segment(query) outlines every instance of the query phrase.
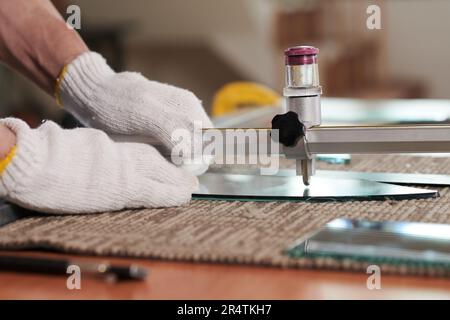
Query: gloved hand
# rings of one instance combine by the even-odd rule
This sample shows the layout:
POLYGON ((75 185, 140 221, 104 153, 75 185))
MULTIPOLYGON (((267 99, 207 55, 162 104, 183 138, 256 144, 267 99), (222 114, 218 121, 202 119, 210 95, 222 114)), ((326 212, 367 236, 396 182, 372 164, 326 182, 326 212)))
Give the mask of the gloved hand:
MULTIPOLYGON (((205 128, 212 128, 213 126, 197 97, 189 91, 165 84, 149 80, 140 74, 133 72, 116 73, 108 65, 102 56, 94 52, 86 52, 78 57, 66 67, 61 76, 60 89, 56 94, 60 96, 61 105, 86 126, 100 129, 110 134, 126 135, 132 141, 147 142, 155 146, 166 155, 170 155, 176 143, 170 138, 175 129, 186 129, 193 135, 194 129, 194 122, 198 122, 205 128)), ((185 158, 191 158, 191 154, 185 153, 185 158)), ((193 150, 187 145, 180 148, 193 150)), ((188 143, 192 144, 192 140, 188 143)))
POLYGON ((95 213, 128 208, 177 206, 187 203, 198 186, 197 178, 188 172, 176 167, 161 156, 155 148, 146 144, 132 143, 118 143, 113 141, 102 131, 84 128, 69 130, 64 130, 51 121, 47 121, 37 129, 31 129, 21 120, 9 118, 0 122, 15 132, 17 140, 15 155, 0 176, 0 196, 11 202, 33 210, 50 213, 95 213))

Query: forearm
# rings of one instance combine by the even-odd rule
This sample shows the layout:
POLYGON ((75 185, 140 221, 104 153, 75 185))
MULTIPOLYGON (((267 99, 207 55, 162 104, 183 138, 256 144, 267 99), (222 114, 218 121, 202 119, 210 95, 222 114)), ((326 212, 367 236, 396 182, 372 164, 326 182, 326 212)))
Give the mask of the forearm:
POLYGON ((16 143, 16 138, 14 133, 9 129, 5 126, 0 124, 0 161, 4 159, 9 153, 15 145, 16 143))
POLYGON ((76 31, 70 29, 49 0, 0 0, 0 59, 29 78, 48 93, 53 94, 56 79, 64 66, 82 53, 89 50, 76 31))

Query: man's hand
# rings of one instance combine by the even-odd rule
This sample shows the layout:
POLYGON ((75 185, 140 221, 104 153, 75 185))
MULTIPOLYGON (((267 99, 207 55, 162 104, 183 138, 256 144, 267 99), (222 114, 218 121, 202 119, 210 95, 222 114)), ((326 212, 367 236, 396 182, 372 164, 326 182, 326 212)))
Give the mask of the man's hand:
MULTIPOLYGON (((122 135, 126 141, 135 141, 146 142, 156 146, 166 155, 170 155, 174 145, 171 136, 175 129, 183 129, 192 134, 194 122, 198 121, 205 127, 213 127, 200 102, 191 92, 171 86, 148 80, 138 73, 115 73, 100 55, 89 51, 86 45, 75 31, 67 28, 66 24, 49 0, 0 0, 0 60, 16 69, 32 80, 48 93, 53 95, 56 81, 56 96, 63 106, 85 124, 98 129, 104 130, 108 133, 122 135)), ((192 149, 187 145, 179 145, 183 150, 192 149)))
POLYGON ((103 130, 108 133, 141 137, 140 141, 148 141, 161 146, 160 150, 169 155, 175 145, 171 138, 174 130, 183 129, 193 135, 195 122, 206 128, 211 128, 212 124, 205 112, 199 99, 189 91, 165 84, 148 80, 140 74, 131 72, 115 73, 108 65, 102 56, 93 52, 87 52, 75 59, 67 68, 60 85, 60 95, 63 106, 83 123, 88 126, 103 130))
POLYGON ((64 20, 54 7, 50 0, 0 0, 0 61, 4 62, 30 79, 49 94, 54 95, 55 81, 64 65, 68 64, 83 52, 87 52, 88 48, 76 31, 69 29, 64 20))
POLYGON ((162 157, 156 149, 149 145, 136 143, 119 143, 112 141, 103 131, 82 128, 71 130, 64 130, 49 120, 37 129, 32 130, 22 120, 10 119, 0 120, 0 126, 5 125, 16 134, 17 140, 15 155, 0 176, 0 197, 26 208, 47 213, 67 213, 72 214, 101 212, 133 208, 178 206, 189 202, 191 195, 198 187, 198 182, 195 176, 175 166, 162 157))

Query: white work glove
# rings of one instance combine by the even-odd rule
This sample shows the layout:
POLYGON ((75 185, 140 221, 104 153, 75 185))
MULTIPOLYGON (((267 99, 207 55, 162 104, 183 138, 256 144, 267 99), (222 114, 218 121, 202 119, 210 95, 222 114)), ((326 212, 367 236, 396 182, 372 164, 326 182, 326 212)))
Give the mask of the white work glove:
MULTIPOLYGON (((171 140, 172 133, 177 129, 186 129, 190 134, 194 134, 194 122, 198 122, 204 128, 212 128, 213 126, 202 106, 201 102, 192 92, 169 85, 149 80, 140 74, 133 72, 116 73, 108 65, 102 56, 94 52, 85 52, 68 65, 61 77, 60 90, 60 96, 63 107, 77 118, 80 122, 89 127, 100 129, 110 134, 125 135, 128 141, 146 142, 155 146, 165 155, 170 156, 173 148, 178 143, 171 140)), ((183 154, 185 159, 192 159, 193 141, 184 140, 185 146, 179 145, 179 149, 190 150, 192 152, 183 154)), ((204 166, 196 167, 196 174, 200 174, 208 168, 204 166)), ((198 146, 202 141, 197 141, 198 146)))
POLYGON ((21 120, 10 118, 0 121, 14 132, 17 138, 16 152, 0 178, 0 197, 26 208, 47 213, 66 213, 70 214, 103 212, 130 208, 179 206, 186 203, 191 199, 191 195, 198 187, 197 178, 190 173, 175 166, 162 157, 155 148, 146 144, 132 143, 118 143, 113 141, 103 132, 98 130, 82 128, 70 130, 64 130, 51 121, 47 121, 37 129, 31 129, 21 120))

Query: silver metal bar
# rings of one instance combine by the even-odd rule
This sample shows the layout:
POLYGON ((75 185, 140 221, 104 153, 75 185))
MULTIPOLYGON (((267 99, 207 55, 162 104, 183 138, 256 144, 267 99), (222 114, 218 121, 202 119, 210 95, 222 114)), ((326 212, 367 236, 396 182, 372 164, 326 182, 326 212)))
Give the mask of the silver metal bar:
MULTIPOLYGON (((277 136, 269 129, 252 129, 253 135, 246 135, 244 129, 236 129, 239 135, 226 135, 235 129, 226 129, 221 132, 224 137, 222 144, 219 148, 223 148, 222 154, 228 157, 229 150, 238 151, 239 156, 260 155, 265 153, 266 155, 283 154, 297 162, 296 175, 302 175, 303 184, 308 186, 314 173, 314 156, 321 154, 378 154, 407 153, 450 153, 450 125, 399 125, 395 126, 318 126, 307 129, 304 138, 298 142, 296 146, 290 147, 273 148, 274 141, 272 136, 277 136), (253 140, 246 138, 253 136, 253 140)), ((204 130, 204 137, 208 136, 208 130, 204 130)))
POLYGON ((400 153, 437 153, 450 151, 450 125, 429 125, 403 126, 345 126, 329 127, 323 126, 310 128, 306 133, 306 143, 308 151, 311 155, 317 154, 334 153, 338 154, 342 153, 359 154, 400 153))
MULTIPOLYGON (((310 155, 325 154, 368 154, 411 153, 450 153, 450 125, 419 125, 415 126, 405 125, 396 126, 318 126, 307 129, 305 138, 307 151, 310 155)), ((209 130, 220 130, 224 136, 223 143, 224 150, 246 150, 245 154, 261 153, 261 150, 252 144, 264 145, 269 155, 274 149, 270 147, 273 142, 270 135, 271 129, 259 128, 250 128, 256 132, 257 141, 249 139, 245 136, 245 129, 207 129, 203 130, 204 137, 210 136, 209 130), (242 135, 227 135, 226 132, 237 132, 241 131, 242 135)), ((304 159, 300 156, 305 150, 295 150, 303 148, 300 143, 296 147, 280 149, 279 154, 288 153, 291 158, 304 159)), ((211 143, 209 139, 205 139, 207 144, 211 143)))

